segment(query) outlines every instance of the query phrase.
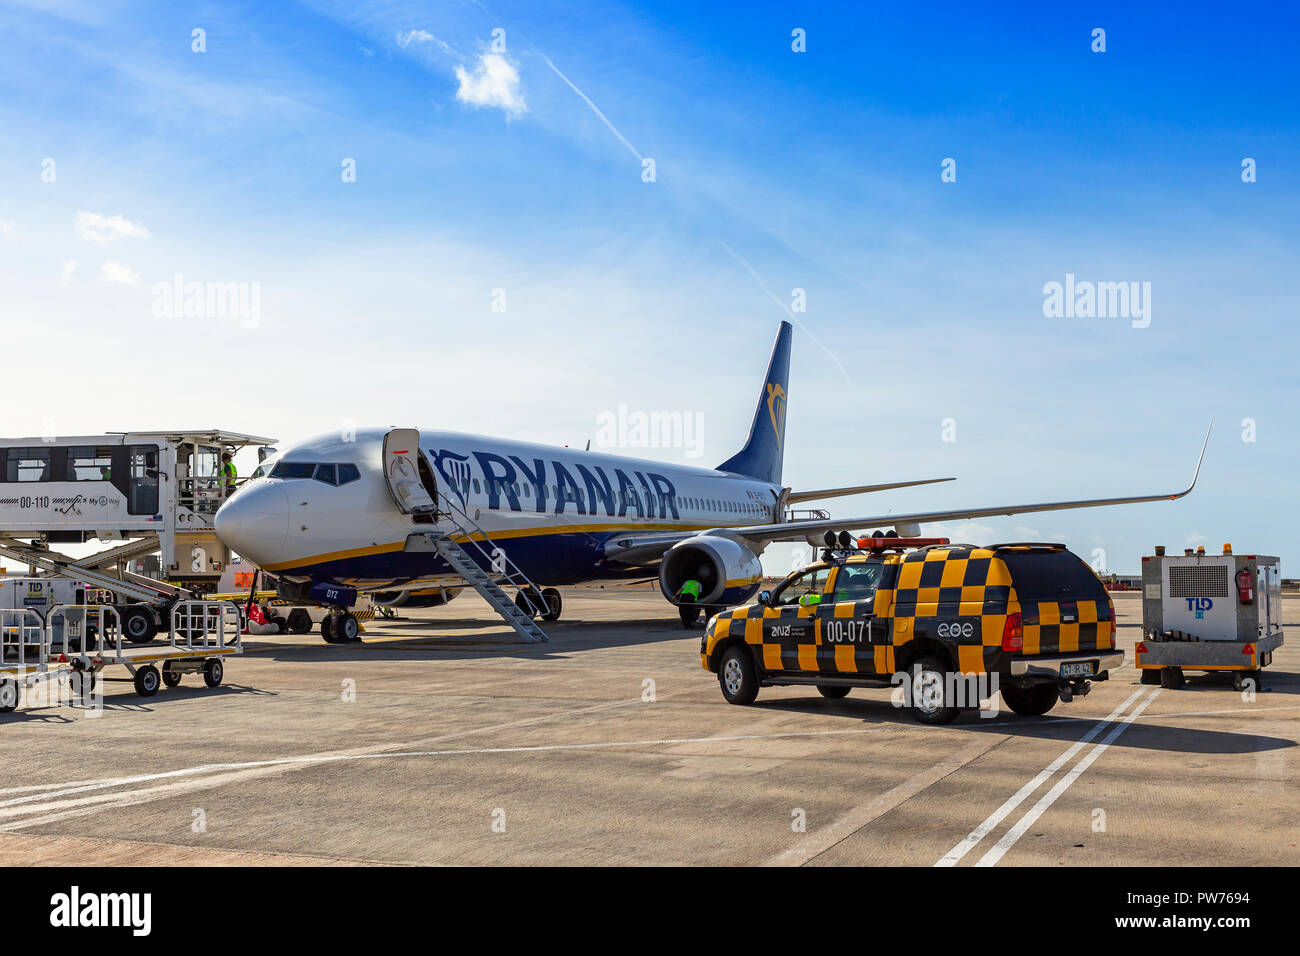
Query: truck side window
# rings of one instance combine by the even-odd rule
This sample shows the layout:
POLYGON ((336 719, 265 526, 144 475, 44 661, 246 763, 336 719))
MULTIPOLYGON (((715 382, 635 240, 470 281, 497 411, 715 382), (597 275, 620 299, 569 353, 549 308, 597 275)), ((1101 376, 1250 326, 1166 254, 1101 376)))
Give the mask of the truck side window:
POLYGON ((874 597, 880 581, 882 572, 882 564, 862 564, 860 565, 846 565, 841 568, 836 581, 834 600, 838 602, 859 601, 868 600, 874 597))
POLYGON ((820 568, 806 571, 793 578, 789 579, 781 588, 776 596, 775 604, 781 606, 789 606, 799 604, 801 599, 808 595, 820 595, 824 590, 829 574, 830 568, 820 568))

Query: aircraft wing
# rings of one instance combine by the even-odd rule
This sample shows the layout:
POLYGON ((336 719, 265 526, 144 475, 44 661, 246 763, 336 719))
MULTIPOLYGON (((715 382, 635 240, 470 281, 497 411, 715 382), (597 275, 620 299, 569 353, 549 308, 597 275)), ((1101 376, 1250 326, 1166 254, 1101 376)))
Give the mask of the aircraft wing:
POLYGON ((801 540, 833 531, 970 519, 974 518, 1099 507, 1179 499, 1190 493, 1195 486, 1210 434, 1208 429, 1191 482, 1183 491, 1161 494, 983 507, 904 514, 894 514, 826 519, 816 519, 693 532, 671 532, 619 535, 606 542, 605 553, 610 559, 624 563, 637 564, 655 560, 676 543, 699 534, 717 534, 745 541, 760 552, 770 542, 801 540))
POLYGON ((785 499, 786 504, 795 504, 835 497, 854 495, 955 480, 951 477, 945 478, 905 481, 819 490, 790 492, 785 499))

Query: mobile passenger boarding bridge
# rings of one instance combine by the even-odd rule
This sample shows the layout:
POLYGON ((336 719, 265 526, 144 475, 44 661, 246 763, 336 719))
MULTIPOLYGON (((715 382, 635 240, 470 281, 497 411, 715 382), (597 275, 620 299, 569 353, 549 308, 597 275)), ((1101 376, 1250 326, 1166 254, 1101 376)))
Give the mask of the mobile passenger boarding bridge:
POLYGON ((213 515, 242 482, 223 473, 221 454, 256 445, 263 458, 275 439, 216 429, 109 433, 91 436, 0 439, 0 557, 53 576, 70 578, 114 591, 121 623, 130 641, 145 641, 169 626, 168 611, 175 602, 214 588, 232 555, 214 533, 213 515), (158 552, 162 581, 125 571, 125 563, 158 552), (73 558, 54 549, 59 544, 81 545, 95 540, 109 546, 88 557, 73 558))

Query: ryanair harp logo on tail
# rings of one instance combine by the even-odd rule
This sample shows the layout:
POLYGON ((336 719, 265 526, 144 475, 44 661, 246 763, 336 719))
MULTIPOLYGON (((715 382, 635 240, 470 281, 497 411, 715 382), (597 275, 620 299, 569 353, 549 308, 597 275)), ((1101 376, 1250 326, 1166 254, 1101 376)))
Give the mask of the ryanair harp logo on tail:
POLYGON ((786 395, 780 384, 767 383, 766 387, 768 395, 767 405, 771 422, 776 438, 778 450, 781 447, 784 429, 786 405, 786 395))

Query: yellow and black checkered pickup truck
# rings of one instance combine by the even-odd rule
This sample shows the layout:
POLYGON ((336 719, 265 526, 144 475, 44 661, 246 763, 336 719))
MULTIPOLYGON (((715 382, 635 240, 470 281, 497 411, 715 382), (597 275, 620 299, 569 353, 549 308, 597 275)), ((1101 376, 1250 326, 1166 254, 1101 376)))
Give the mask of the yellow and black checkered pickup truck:
POLYGON ((901 700, 922 723, 944 723, 998 693, 1014 713, 1036 716, 1089 690, 1089 681, 1104 679, 1124 658, 1116 648, 1113 604, 1093 570, 1061 544, 943 545, 890 553, 879 550, 837 555, 793 573, 774 590, 761 592, 758 602, 721 612, 709 621, 700 647, 703 667, 717 674, 724 696, 730 703, 751 704, 762 686, 812 685, 828 698, 843 698, 853 687, 891 684, 902 689, 901 700))

